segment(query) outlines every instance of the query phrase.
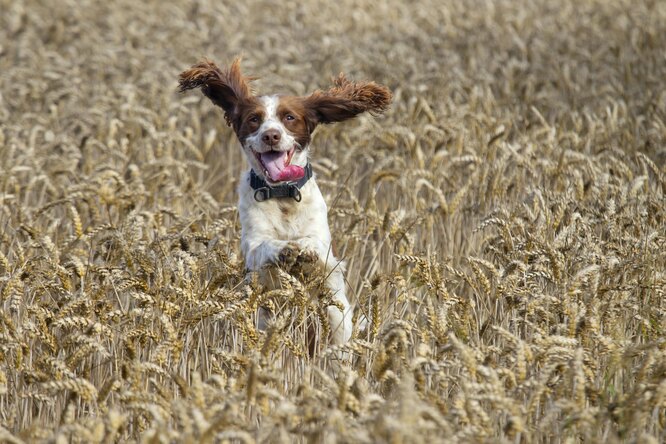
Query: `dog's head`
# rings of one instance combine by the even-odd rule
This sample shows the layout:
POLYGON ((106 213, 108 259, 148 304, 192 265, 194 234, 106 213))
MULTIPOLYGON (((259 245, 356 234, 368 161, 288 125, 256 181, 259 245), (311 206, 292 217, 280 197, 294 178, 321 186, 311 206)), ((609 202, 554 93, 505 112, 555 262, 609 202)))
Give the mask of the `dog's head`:
POLYGON ((302 97, 285 95, 255 96, 249 85, 253 78, 243 76, 240 69, 240 60, 236 59, 227 70, 221 70, 211 61, 205 59, 180 75, 180 92, 199 87, 210 100, 224 110, 227 123, 233 128, 241 143, 244 152, 252 169, 271 183, 299 180, 303 175, 308 159, 308 151, 312 133, 318 124, 325 124, 347 120, 365 111, 380 113, 387 109, 391 100, 391 93, 387 87, 371 82, 351 82, 342 73, 335 79, 332 87, 325 91, 318 90, 307 96, 302 97))

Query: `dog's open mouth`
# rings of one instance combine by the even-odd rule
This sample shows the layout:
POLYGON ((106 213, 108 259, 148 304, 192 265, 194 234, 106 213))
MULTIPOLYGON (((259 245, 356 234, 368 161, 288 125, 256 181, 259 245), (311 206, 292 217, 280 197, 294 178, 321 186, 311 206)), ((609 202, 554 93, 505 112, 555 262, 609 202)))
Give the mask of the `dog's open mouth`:
POLYGON ((294 152, 294 148, 288 151, 270 151, 262 153, 254 152, 257 159, 262 166, 264 175, 273 182, 295 181, 301 179, 305 174, 304 169, 297 165, 290 164, 294 152))

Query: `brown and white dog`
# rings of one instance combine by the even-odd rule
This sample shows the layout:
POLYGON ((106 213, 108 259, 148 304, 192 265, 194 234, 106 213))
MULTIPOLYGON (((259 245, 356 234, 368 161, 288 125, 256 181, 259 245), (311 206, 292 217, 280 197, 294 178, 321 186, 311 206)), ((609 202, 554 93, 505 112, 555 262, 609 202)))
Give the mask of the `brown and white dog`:
POLYGON ((346 120, 366 111, 380 113, 387 109, 391 100, 390 89, 372 82, 350 82, 341 73, 331 88, 325 91, 318 90, 307 96, 273 95, 255 96, 249 85, 252 79, 241 74, 239 58, 235 60, 228 69, 220 69, 211 61, 205 59, 180 75, 180 92, 198 87, 215 104, 224 110, 227 124, 233 127, 251 169, 242 173, 239 188, 239 212, 242 229, 241 246, 248 270, 262 271, 267 264, 289 265, 300 259, 319 261, 328 271, 327 284, 344 310, 332 306, 328 308, 332 343, 337 344, 348 342, 352 331, 352 316, 350 304, 346 296, 342 264, 332 255, 331 236, 327 219, 327 205, 313 177, 309 159, 312 134, 318 124, 326 124, 346 120))

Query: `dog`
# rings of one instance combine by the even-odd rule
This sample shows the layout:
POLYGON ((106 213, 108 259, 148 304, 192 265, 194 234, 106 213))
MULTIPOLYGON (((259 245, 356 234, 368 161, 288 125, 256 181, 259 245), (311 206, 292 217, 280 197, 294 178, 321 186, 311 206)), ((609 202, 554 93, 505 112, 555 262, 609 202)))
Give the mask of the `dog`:
POLYGON ((333 256, 331 245, 331 237, 327 217, 327 205, 316 183, 316 179, 309 161, 312 135, 318 125, 344 121, 365 112, 379 114, 388 109, 392 96, 388 88, 373 82, 352 82, 342 74, 333 80, 333 85, 325 91, 318 90, 306 96, 278 95, 255 95, 249 84, 255 78, 243 76, 240 67, 240 59, 236 58, 227 69, 220 69, 212 61, 205 59, 180 74, 179 92, 200 88, 203 94, 223 110, 226 122, 235 131, 250 168, 242 174, 238 190, 239 198, 238 208, 241 225, 241 248, 248 270, 264 272, 268 265, 288 266, 299 261, 318 261, 327 271, 326 283, 333 294, 333 298, 344 310, 332 305, 327 308, 331 331, 331 343, 338 345, 346 343, 352 335, 352 310, 346 295, 342 263, 333 256))

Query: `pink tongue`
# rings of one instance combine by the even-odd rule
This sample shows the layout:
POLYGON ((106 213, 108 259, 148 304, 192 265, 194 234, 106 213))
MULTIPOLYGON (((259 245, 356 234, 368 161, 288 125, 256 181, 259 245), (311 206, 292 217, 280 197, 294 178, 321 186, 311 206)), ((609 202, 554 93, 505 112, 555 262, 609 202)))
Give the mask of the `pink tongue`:
POLYGON ((266 169, 270 178, 273 182, 290 181, 298 180, 304 176, 304 170, 302 167, 295 165, 289 165, 285 166, 285 162, 289 153, 286 152, 271 151, 259 154, 263 165, 266 169))

